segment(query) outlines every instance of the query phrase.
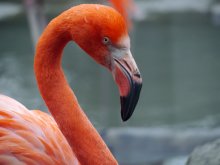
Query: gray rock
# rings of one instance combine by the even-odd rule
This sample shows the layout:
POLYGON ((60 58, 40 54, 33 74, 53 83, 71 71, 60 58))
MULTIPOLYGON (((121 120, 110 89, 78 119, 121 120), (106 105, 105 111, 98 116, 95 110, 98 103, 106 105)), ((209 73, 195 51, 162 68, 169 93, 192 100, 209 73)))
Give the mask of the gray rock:
POLYGON ((187 162, 187 165, 220 165, 220 139, 217 140, 213 142, 208 143, 202 146, 196 148, 192 153, 187 162))

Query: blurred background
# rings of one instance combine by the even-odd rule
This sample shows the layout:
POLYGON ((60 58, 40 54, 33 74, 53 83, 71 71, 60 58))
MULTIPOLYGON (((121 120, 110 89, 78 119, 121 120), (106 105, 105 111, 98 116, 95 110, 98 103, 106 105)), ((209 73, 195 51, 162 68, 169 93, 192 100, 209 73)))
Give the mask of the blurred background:
MULTIPOLYGON (((220 136, 220 0, 135 0, 136 10, 133 16, 133 27, 130 33, 132 52, 142 74, 143 80, 143 87, 138 105, 131 119, 124 124, 120 118, 120 103, 118 91, 110 73, 98 65, 77 46, 73 43, 69 43, 64 51, 63 67, 70 83, 82 107, 97 129, 98 129, 121 165, 183 165, 195 147, 216 139, 220 136)), ((0 0, 0 93, 14 98, 24 104, 28 109, 39 109, 48 111, 39 94, 33 72, 33 61, 35 45, 38 37, 47 23, 64 10, 81 3, 92 3, 107 4, 107 0, 68 0, 64 1, 58 0, 0 0)))

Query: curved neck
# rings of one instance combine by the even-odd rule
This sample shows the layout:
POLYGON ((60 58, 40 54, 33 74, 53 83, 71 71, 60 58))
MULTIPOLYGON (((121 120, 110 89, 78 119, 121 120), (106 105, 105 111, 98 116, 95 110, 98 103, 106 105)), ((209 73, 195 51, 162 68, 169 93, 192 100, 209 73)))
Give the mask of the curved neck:
MULTIPOLYGON (((64 74, 62 70, 61 64, 62 52, 65 46, 72 38, 68 31, 67 26, 67 22, 60 22, 61 18, 57 19, 57 18, 51 22, 45 30, 40 39, 38 43, 35 58, 34 67, 37 81, 40 92, 45 102, 63 134, 66 138, 80 163, 84 165, 95 164, 97 165, 102 164, 109 164, 113 165, 118 163, 116 161, 100 136, 88 119, 80 107, 76 98, 74 94, 69 86, 64 74)), ((75 26, 75 30, 77 30, 77 26, 75 26)))

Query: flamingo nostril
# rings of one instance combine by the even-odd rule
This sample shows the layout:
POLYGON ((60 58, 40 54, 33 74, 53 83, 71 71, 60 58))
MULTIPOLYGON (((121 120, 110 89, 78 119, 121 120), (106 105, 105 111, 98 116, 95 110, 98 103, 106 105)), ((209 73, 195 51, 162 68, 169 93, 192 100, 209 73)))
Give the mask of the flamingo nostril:
POLYGON ((141 77, 140 73, 136 73, 133 75, 139 78, 141 78, 141 77))

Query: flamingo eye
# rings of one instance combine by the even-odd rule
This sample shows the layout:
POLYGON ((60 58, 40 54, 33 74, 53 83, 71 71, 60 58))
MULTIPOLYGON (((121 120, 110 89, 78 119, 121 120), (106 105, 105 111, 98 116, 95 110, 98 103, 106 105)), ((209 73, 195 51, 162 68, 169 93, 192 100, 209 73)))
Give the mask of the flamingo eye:
POLYGON ((111 40, 107 37, 104 37, 103 40, 103 44, 105 44, 105 45, 109 43, 110 41, 111 40))

